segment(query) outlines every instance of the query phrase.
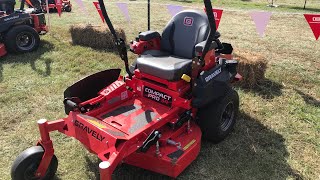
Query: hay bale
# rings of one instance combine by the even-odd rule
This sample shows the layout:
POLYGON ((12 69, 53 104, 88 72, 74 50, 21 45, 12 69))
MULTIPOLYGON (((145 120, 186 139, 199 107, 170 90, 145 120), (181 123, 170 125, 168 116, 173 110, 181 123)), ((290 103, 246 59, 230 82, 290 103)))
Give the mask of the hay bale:
MULTIPOLYGON (((69 31, 70 31, 72 39, 72 43, 75 45, 78 45, 90 47, 95 49, 104 50, 108 50, 112 51, 116 50, 116 48, 114 44, 114 40, 112 35, 110 31, 107 27, 87 25, 74 25, 72 26, 71 26, 69 31)), ((117 35, 126 41, 126 36, 124 30, 120 28, 116 28, 116 31, 117 35)))
POLYGON ((257 87, 257 85, 265 79, 265 74, 267 67, 267 61, 265 57, 259 54, 253 53, 249 51, 241 50, 237 50, 234 54, 234 58, 239 60, 239 64, 237 68, 239 74, 243 75, 243 80, 237 83, 242 87, 251 89, 257 87))

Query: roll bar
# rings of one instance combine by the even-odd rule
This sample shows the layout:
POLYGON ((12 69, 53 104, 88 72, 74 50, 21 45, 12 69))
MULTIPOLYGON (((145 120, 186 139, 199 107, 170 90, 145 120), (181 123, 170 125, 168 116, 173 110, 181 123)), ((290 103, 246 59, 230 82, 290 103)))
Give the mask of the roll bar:
POLYGON ((21 0, 20 9, 22 12, 24 10, 25 0, 21 0))
POLYGON ((216 29, 216 25, 214 16, 212 8, 211 0, 204 0, 205 9, 208 19, 211 31, 210 32, 205 45, 204 49, 202 53, 202 55, 200 59, 202 61, 204 61, 204 59, 210 48, 211 44, 213 41, 217 41, 217 39, 215 39, 216 29))
POLYGON ((103 0, 98 0, 101 10, 103 16, 114 38, 115 44, 118 50, 120 57, 124 62, 125 63, 125 67, 126 71, 129 76, 130 80, 131 79, 133 74, 131 72, 129 68, 129 65, 127 53, 127 48, 125 43, 123 39, 119 38, 118 37, 111 21, 108 15, 105 7, 104 2, 103 0))

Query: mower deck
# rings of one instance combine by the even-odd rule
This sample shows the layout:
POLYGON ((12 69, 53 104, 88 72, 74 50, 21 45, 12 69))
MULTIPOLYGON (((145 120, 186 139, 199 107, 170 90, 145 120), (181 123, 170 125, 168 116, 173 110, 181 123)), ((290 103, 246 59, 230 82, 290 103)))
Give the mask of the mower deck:
MULTIPOLYGON (((57 130, 67 135, 77 139, 91 152, 97 155, 107 166, 100 166, 101 179, 111 179, 112 173, 118 164, 122 162, 173 177, 177 177, 198 155, 200 148, 201 133, 200 128, 190 121, 179 126, 173 127, 171 125, 176 123, 181 115, 185 110, 180 107, 180 105, 170 107, 143 96, 136 96, 126 89, 124 82, 116 81, 100 92, 98 97, 85 103, 99 101, 107 97, 112 97, 109 99, 105 99, 96 110, 87 113, 73 112, 72 110, 67 118, 49 122, 38 121, 41 134, 41 140, 39 142, 48 154, 43 157, 42 163, 48 162, 52 155, 53 150, 52 143, 49 136, 49 132, 57 130), (158 140, 158 145, 151 145, 143 151, 141 149, 146 144, 146 140, 155 129, 161 133, 158 140)), ((133 84, 148 84, 148 82, 136 79, 130 82, 133 84)), ((158 86, 152 87, 160 92, 163 87, 158 86)), ((39 165, 44 168, 48 165, 39 165)), ((38 172, 43 171, 39 167, 38 172)), ((179 99, 177 94, 175 98, 179 99)))

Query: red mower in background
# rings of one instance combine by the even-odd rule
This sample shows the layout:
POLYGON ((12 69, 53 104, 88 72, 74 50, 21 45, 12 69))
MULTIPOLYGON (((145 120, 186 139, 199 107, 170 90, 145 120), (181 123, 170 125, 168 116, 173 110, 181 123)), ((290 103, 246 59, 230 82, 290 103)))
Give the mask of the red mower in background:
POLYGON ((24 53, 33 51, 38 49, 40 43, 40 39, 39 35, 46 34, 48 30, 46 25, 45 14, 34 11, 29 13, 24 10, 24 5, 25 1, 22 0, 20 9, 9 13, 8 9, 14 9, 14 4, 2 4, 0 7, 0 57, 6 55, 7 51, 13 53, 24 53))
MULTIPOLYGON (((47 7, 49 10, 49 12, 57 12, 57 2, 54 0, 35 0, 26 0, 27 3, 30 8, 41 8, 42 12, 46 13, 47 11, 47 7), (48 6, 47 4, 48 1, 48 6)), ((61 9, 66 12, 71 12, 72 10, 72 5, 70 1, 71 0, 60 0, 61 2, 61 9)))
MULTIPOLYGON (((61 0, 61 2, 62 10, 66 12, 71 12, 72 10, 72 5, 70 1, 71 0, 61 0)), ((48 4, 49 12, 52 11, 57 11, 57 7, 56 2, 55 0, 48 0, 48 4)), ((41 4, 44 11, 45 13, 47 8, 46 1, 46 0, 42 0, 42 3, 41 4)))
MULTIPOLYGON (((206 12, 191 10, 182 11, 172 18, 165 28, 162 35, 151 30, 140 34, 137 40, 141 45, 132 42, 132 51, 139 54, 139 56, 130 70, 128 62, 127 50, 124 40, 118 38, 106 11, 103 0, 99 0, 101 10, 113 36, 121 58, 124 62, 127 76, 120 76, 120 69, 111 69, 96 73, 81 80, 66 89, 64 93, 65 112, 68 116, 59 120, 49 121, 42 119, 38 122, 41 137, 36 145, 26 150, 19 155, 13 164, 11 174, 13 180, 52 179, 57 169, 58 163, 49 133, 53 131, 57 131, 77 139, 92 153, 96 154, 102 161, 99 165, 101 180, 111 180, 113 172, 119 163, 125 163, 176 178, 186 167, 196 159, 201 147, 201 139, 204 138, 216 143, 225 139, 232 130, 237 119, 239 106, 239 98, 237 93, 232 87, 232 82, 240 80, 241 76, 236 71, 238 61, 222 58, 224 54, 231 56, 232 48, 231 44, 221 43, 216 28, 210 0, 204 0, 206 12), (144 48, 146 44, 151 47, 144 48)), ((150 16, 148 21, 150 26, 150 16)))

